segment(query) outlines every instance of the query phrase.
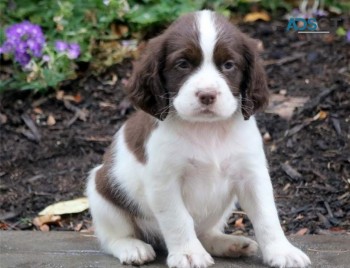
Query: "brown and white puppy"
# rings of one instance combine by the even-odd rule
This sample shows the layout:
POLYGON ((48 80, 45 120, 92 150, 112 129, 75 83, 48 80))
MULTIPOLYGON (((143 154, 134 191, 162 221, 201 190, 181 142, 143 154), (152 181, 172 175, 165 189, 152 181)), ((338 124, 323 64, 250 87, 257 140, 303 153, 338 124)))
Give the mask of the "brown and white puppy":
POLYGON ((164 244, 168 251, 167 263, 169 267, 207 267, 214 263, 211 255, 229 257, 254 255, 259 245, 253 240, 243 237, 223 234, 222 230, 237 198, 252 222, 266 264, 279 267, 304 267, 310 264, 309 258, 301 251, 290 244, 281 229, 273 197, 273 192, 262 142, 253 114, 267 104, 268 94, 265 75, 253 40, 243 34, 224 18, 210 11, 200 11, 182 17, 171 25, 163 34, 151 40, 142 59, 136 67, 128 85, 129 97, 140 110, 127 120, 115 136, 112 144, 105 156, 104 163, 91 171, 87 188, 96 233, 104 249, 125 264, 142 264, 153 260, 155 256, 154 246, 164 244))

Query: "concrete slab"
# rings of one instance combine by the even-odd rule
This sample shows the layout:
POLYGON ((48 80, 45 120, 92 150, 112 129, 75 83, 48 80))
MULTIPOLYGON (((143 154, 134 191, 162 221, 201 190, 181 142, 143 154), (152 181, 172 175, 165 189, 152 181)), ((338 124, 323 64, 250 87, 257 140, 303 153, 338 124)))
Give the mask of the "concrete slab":
MULTIPOLYGON (((94 236, 80 233, 68 232, 24 232, 2 231, 0 234, 0 268, 18 267, 27 268, 40 268, 44 267, 51 268, 100 268, 108 267, 123 268, 128 267, 119 264, 118 260, 101 252, 97 241, 94 236)), ((332 268, 336 267, 343 268, 350 268, 350 235, 344 235, 342 236, 314 236, 290 237, 290 240, 296 245, 303 249, 310 257, 313 263, 312 267, 332 268)), ((253 268, 264 267, 260 255, 252 258, 230 259, 215 259, 216 264, 212 267, 233 268, 253 268)), ((153 263, 141 267, 154 268, 165 268, 165 256, 161 256, 153 263)))

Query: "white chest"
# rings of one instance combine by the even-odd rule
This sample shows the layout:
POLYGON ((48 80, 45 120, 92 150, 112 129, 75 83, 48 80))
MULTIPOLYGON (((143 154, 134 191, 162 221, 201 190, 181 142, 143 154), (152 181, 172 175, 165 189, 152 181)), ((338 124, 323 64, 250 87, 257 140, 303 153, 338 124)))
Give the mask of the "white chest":
POLYGON ((189 161, 182 178, 182 189, 183 199, 189 212, 197 223, 206 228, 215 225, 221 218, 227 208, 232 206, 234 196, 233 181, 231 175, 231 165, 229 165, 229 159, 223 161, 203 162, 193 159, 189 161))

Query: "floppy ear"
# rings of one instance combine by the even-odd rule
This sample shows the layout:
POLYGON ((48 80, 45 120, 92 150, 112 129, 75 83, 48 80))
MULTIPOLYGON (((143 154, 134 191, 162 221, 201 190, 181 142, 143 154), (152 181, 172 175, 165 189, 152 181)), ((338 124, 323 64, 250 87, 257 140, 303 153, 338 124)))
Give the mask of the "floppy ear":
POLYGON ((164 86, 163 79, 161 75, 161 70, 163 69, 164 61, 164 47, 163 49, 164 42, 162 36, 160 36, 150 40, 145 50, 145 54, 141 57, 140 61, 136 63, 135 68, 126 88, 128 96, 135 106, 163 121, 167 115, 169 106, 167 92, 164 86))
POLYGON ((244 118, 246 120, 255 113, 260 110, 264 109, 268 104, 269 93, 268 92, 266 76, 263 66, 257 51, 257 46, 255 41, 247 37, 244 37, 243 49, 244 65, 243 78, 241 84, 241 94, 242 100, 241 107, 244 118))

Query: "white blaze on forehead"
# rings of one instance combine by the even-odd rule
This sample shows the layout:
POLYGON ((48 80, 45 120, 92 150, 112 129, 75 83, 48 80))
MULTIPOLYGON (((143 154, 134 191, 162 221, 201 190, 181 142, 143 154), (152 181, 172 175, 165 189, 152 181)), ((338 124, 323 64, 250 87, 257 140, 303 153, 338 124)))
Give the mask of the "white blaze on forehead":
POLYGON ((214 49, 216 43, 217 37, 217 32, 212 12, 208 10, 206 10, 198 12, 197 19, 197 23, 199 31, 199 36, 200 46, 203 52, 204 60, 204 61, 208 61, 212 60, 214 49))

